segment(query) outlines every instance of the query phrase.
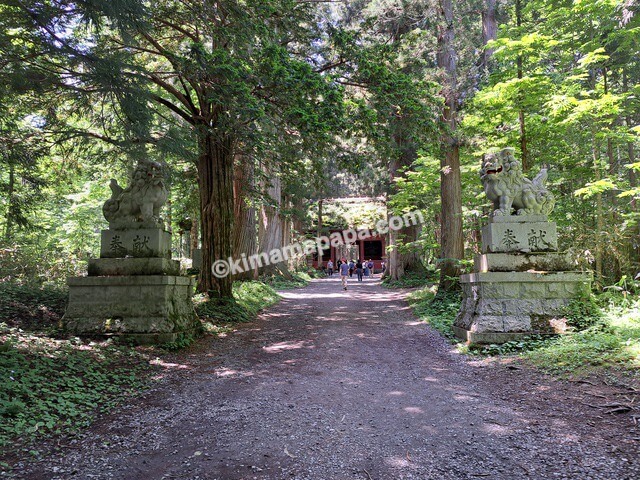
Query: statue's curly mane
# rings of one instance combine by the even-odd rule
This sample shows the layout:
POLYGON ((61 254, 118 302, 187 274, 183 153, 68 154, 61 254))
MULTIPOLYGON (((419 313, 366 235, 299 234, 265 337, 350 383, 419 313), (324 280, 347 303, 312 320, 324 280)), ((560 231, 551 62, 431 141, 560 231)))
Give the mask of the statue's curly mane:
POLYGON ((506 167, 500 179, 506 183, 510 190, 515 189, 522 183, 525 178, 522 171, 522 166, 521 162, 517 160, 511 151, 507 149, 507 151, 500 152, 500 156, 503 160, 503 166, 506 167))
POLYGON ((141 161, 134 170, 130 184, 126 189, 122 189, 115 180, 111 180, 112 196, 103 206, 103 212, 111 228, 163 227, 162 221, 159 217, 160 209, 167 199, 168 194, 163 181, 164 177, 162 173, 160 164, 149 161, 141 161))
POLYGON ((516 209, 517 214, 547 214, 551 212, 555 203, 554 197, 546 188, 544 184, 547 176, 546 169, 543 169, 533 181, 524 176, 521 162, 515 158, 513 148, 505 148, 500 151, 486 155, 480 173, 486 196, 493 202, 495 209, 493 215, 511 215, 512 208, 516 209))

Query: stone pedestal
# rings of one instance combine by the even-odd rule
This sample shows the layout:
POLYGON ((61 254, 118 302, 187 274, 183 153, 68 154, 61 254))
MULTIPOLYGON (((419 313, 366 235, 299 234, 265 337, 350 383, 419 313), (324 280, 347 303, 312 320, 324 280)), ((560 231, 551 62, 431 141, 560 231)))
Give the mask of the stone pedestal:
POLYGON ((179 261, 171 259, 171 235, 161 229, 140 229, 118 230, 111 229, 102 231, 101 258, 89 260, 87 277, 69 278, 69 302, 64 318, 65 327, 73 334, 91 336, 115 336, 125 341, 140 344, 154 344, 175 341, 182 335, 193 335, 201 332, 201 326, 194 309, 191 299, 194 288, 193 278, 179 275, 179 261))
POLYGON ((109 229, 101 231, 101 247, 100 258, 123 258, 128 257, 145 258, 171 258, 171 234, 161 229, 140 229, 118 230, 109 229))
POLYGON ((202 249, 198 248, 199 249, 193 249, 192 254, 192 268, 200 270, 202 267, 202 249))
POLYGON ((525 253, 534 252, 557 251, 557 237, 556 224, 548 221, 547 217, 542 215, 523 215, 521 216, 504 216, 492 217, 487 225, 482 228, 482 239, 483 253, 514 252, 520 252, 525 253))
POLYGON ((458 337, 470 343, 501 343, 532 334, 560 333, 566 327, 562 318, 563 308, 573 300, 586 296, 590 292, 591 274, 573 271, 568 255, 557 252, 557 235, 555 223, 548 221, 543 215, 530 216, 504 216, 491 218, 489 224, 482 229, 482 254, 475 257, 475 273, 464 275, 460 278, 463 294, 462 306, 454 324, 454 331, 458 337))
POLYGON ((562 333, 566 327, 563 318, 562 310, 571 300, 582 297, 588 294, 592 277, 588 274, 577 272, 480 272, 461 276, 460 280, 463 292, 463 303, 454 325, 454 331, 458 337, 471 343, 501 343, 532 334, 562 333))

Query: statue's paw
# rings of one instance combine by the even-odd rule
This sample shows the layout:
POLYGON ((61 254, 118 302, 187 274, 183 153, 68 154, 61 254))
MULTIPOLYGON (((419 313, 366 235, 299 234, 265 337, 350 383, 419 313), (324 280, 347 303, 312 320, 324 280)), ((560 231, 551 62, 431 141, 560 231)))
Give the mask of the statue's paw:
POLYGON ((504 216, 505 214, 504 210, 498 209, 493 212, 492 216, 496 217, 499 216, 504 216))

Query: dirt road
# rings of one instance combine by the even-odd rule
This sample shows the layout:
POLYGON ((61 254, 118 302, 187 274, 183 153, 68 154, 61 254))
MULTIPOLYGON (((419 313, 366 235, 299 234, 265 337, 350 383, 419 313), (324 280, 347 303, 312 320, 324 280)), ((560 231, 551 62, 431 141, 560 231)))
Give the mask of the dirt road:
POLYGON ((345 293, 336 278, 312 282, 307 288, 283 293, 283 301, 260 316, 255 323, 242 325, 224 338, 208 338, 168 366, 171 372, 152 392, 91 428, 85 437, 20 474, 31 479, 373 479, 564 479, 640 479, 639 432, 628 417, 606 415, 586 404, 605 402, 596 386, 557 381, 528 370, 469 359, 456 353, 450 345, 412 315, 401 292, 385 290, 374 281, 352 282, 345 293))

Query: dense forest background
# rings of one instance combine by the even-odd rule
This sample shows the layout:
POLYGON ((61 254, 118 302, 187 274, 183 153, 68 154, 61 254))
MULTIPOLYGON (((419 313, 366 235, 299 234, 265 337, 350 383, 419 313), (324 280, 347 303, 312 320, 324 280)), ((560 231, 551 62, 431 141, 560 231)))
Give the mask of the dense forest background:
MULTIPOLYGON (((352 196, 386 196, 389 214, 421 209, 429 224, 389 235, 388 274, 392 279, 439 268, 441 288, 449 289, 477 249, 478 231, 488 207, 477 174, 481 157, 488 149, 513 145, 529 177, 545 166, 558 203, 551 218, 558 223, 561 248, 571 252, 578 268, 593 268, 598 288, 633 283, 640 261, 638 162, 640 66, 638 5, 631 0, 405 0, 334 2, 281 0, 233 1, 136 1, 3 0, 0 4, 0 186, 0 279, 17 281, 62 282, 67 275, 82 273, 87 257, 98 255, 99 230, 106 227, 101 211, 111 177, 124 183, 140 157, 163 161, 172 196, 164 214, 173 231, 177 256, 202 242, 204 261, 199 288, 213 297, 231 297, 232 278, 219 279, 208 273, 214 259, 272 250, 327 227, 317 220, 321 199, 352 196)), ((296 264, 274 265, 273 270, 286 276, 296 264)), ((247 278, 272 272, 247 272, 247 278)))

